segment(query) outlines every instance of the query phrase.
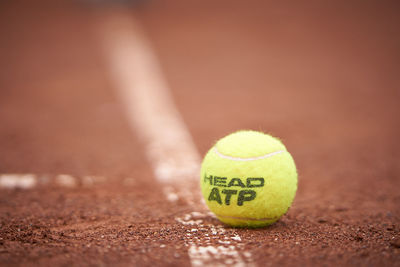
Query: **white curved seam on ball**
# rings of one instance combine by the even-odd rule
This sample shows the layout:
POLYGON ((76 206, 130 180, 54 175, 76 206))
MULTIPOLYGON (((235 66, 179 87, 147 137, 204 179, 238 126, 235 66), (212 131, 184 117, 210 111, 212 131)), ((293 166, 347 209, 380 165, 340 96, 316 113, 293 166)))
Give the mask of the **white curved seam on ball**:
POLYGON ((261 219, 246 217, 242 217, 228 216, 216 214, 219 217, 230 219, 244 220, 255 221, 267 221, 276 219, 278 218, 259 218, 261 219))
POLYGON ((234 157, 222 154, 217 148, 215 145, 213 150, 216 154, 222 158, 223 158, 235 161, 250 161, 263 159, 274 156, 275 155, 286 152, 286 150, 281 150, 277 151, 267 154, 261 156, 248 158, 234 157))

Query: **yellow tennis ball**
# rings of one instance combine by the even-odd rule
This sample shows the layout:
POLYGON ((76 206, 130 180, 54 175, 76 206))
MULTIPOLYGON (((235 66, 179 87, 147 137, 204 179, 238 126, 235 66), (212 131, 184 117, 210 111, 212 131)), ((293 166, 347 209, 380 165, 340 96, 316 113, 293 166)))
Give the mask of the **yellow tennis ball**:
POLYGON ((203 161, 201 169, 201 189, 206 202, 211 211, 223 222, 231 226, 244 227, 259 227, 268 225, 277 221, 282 215, 286 213, 294 198, 297 188, 297 173, 295 164, 291 156, 281 141, 269 135, 254 131, 238 131, 219 140, 208 152, 203 161))

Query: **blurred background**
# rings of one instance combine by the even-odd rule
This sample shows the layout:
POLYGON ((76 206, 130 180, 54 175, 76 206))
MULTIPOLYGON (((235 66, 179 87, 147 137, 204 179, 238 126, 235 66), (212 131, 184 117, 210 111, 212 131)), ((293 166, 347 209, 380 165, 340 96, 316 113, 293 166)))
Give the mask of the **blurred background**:
MULTIPOLYGON (((28 123, 33 140, 45 138, 49 143, 55 137, 47 138, 48 127, 59 127, 57 131, 67 132, 69 127, 77 127, 75 117, 68 109, 87 106, 84 110, 94 112, 90 107, 99 97, 103 103, 96 114, 83 113, 82 123, 104 116, 105 120, 97 119, 99 130, 113 117, 113 105, 118 105, 110 77, 102 43, 101 25, 111 13, 120 12, 129 13, 149 39, 158 58, 174 99, 201 152, 205 153, 211 140, 237 129, 249 128, 267 131, 288 140, 290 146, 300 146, 307 154, 313 146, 327 151, 338 146, 359 149, 364 153, 369 153, 368 146, 381 141, 386 145, 376 146, 384 151, 396 145, 399 132, 398 120, 399 78, 399 22, 397 1, 337 1, 333 3, 324 3, 317 1, 293 1, 278 3, 270 1, 158 1, 41 1, 3 1, 0 6, 1 18, 1 117, 4 139, 15 133, 5 134, 28 123), (66 110, 65 119, 59 110, 66 110)), ((20 148, 28 154, 34 154, 44 149, 41 143, 37 149, 29 142, 20 148)), ((95 133, 87 132, 88 138, 73 137, 90 143, 95 133)), ((12 167, 17 160, 8 155, 5 160, 12 167)), ((49 149, 49 157, 54 152, 49 149)))

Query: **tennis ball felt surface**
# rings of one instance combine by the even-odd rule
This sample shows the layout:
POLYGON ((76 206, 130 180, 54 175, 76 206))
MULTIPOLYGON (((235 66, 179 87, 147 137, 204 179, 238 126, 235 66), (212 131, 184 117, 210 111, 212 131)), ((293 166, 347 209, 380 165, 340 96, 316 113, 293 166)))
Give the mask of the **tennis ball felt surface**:
POLYGON ((231 134, 219 140, 208 152, 203 161, 201 169, 201 189, 207 205, 214 214, 223 222, 231 226, 244 227, 262 227, 276 222, 282 215, 286 213, 294 198, 297 188, 297 173, 295 164, 291 156, 281 141, 269 135, 254 131, 240 131, 231 134))

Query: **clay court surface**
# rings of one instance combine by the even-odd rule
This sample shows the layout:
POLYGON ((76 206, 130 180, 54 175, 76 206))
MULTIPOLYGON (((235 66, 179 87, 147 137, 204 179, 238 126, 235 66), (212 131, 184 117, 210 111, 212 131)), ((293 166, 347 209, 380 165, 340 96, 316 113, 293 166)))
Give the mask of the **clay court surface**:
POLYGON ((2 1, 0 8, 0 266, 68 266, 73 265, 132 266, 400 266, 400 125, 399 120, 400 78, 400 21, 398 3, 385 1, 286 2, 244 1, 153 1, 118 6, 94 1, 2 1), (235 229, 222 224, 207 209, 199 196, 199 168, 202 157, 219 138, 240 129, 260 130, 281 138, 295 160, 299 175, 298 191, 294 202, 288 213, 272 226, 258 229, 235 229))

